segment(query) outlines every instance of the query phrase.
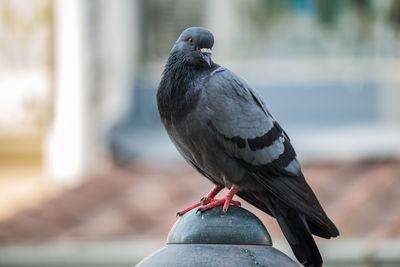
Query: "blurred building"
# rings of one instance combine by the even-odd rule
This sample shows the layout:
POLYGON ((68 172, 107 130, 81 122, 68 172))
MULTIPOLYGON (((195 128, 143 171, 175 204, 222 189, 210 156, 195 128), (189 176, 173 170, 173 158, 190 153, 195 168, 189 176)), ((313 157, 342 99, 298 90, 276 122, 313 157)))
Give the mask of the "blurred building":
MULTIPOLYGON (((244 77, 264 96, 271 111, 289 134, 303 164, 311 184, 343 234, 340 239, 320 244, 331 266, 371 266, 398 266, 399 233, 400 218, 389 209, 396 210, 400 203, 398 192, 400 151, 400 0, 354 0, 349 1, 273 0, 232 1, 130 0, 108 1, 104 0, 0 0, 0 86, 3 96, 0 100, 0 211, 0 266, 32 265, 44 266, 35 255, 47 255, 55 242, 60 242, 60 247, 54 250, 55 255, 66 255, 64 264, 42 256, 54 266, 75 266, 81 260, 90 263, 105 249, 103 262, 116 266, 127 266, 160 244, 174 220, 174 211, 200 198, 208 189, 209 183, 184 165, 160 124, 155 97, 164 62, 175 40, 184 29, 191 26, 201 26, 211 29, 216 40, 213 50, 213 60, 244 77), (114 253, 118 250, 128 251, 130 246, 139 252, 131 256, 114 253), (96 254, 83 258, 79 251, 79 245, 96 254), (19 253, 27 254, 28 262, 18 261, 19 253), (71 250, 78 251, 69 263, 70 254, 62 254, 71 250), (40 254, 32 251, 32 246, 42 245, 40 254), (66 241, 73 241, 71 246, 64 246, 66 241)), ((274 221, 257 212, 278 241, 281 237, 274 221)))

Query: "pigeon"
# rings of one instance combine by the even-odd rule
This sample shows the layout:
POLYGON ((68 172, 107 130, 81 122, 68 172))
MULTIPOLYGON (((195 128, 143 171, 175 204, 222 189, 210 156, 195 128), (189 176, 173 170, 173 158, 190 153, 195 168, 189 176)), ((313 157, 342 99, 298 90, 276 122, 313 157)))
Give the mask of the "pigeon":
POLYGON ((231 199, 236 195, 275 218, 299 262, 305 266, 322 266, 323 261, 312 235, 328 239, 339 235, 338 229, 327 216, 302 173, 301 166, 287 134, 271 114, 260 94, 243 79, 228 69, 213 62, 211 58, 214 36, 209 30, 199 27, 192 27, 183 31, 175 43, 167 59, 157 91, 157 102, 160 118, 171 140, 181 155, 191 166, 216 186, 199 202, 177 213, 181 215, 197 207, 199 212, 222 206, 224 213, 228 211, 230 205, 241 205, 238 201, 231 199), (214 198, 225 187, 230 191, 221 199, 214 198))

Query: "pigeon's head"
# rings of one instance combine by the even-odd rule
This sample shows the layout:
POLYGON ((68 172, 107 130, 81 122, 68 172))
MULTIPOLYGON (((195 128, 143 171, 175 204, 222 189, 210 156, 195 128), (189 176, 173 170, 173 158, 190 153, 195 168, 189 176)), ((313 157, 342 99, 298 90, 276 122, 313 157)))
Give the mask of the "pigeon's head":
POLYGON ((171 54, 189 64, 195 65, 199 67, 211 67, 212 63, 211 57, 212 51, 212 47, 214 43, 214 38, 211 32, 204 28, 198 27, 191 27, 182 32, 182 33, 176 42, 171 52, 171 54))

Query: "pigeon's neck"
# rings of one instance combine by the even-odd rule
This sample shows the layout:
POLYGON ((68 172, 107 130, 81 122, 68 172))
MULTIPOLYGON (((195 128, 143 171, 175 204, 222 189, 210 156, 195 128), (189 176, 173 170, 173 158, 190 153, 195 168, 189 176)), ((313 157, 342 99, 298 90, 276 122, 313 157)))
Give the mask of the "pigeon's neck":
POLYGON ((164 124, 169 124, 182 121, 186 116, 189 113, 195 108, 200 97, 201 91, 208 79, 213 68, 201 68, 181 62, 180 61, 172 57, 167 60, 161 81, 158 88, 157 100, 160 116, 164 124))

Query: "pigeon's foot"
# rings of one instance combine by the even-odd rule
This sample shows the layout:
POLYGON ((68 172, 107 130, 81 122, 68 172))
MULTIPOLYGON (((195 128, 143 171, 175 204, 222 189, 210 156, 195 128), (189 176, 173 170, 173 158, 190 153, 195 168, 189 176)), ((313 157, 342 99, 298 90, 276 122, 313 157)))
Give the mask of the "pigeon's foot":
POLYGON ((228 193, 224 198, 220 199, 213 199, 211 202, 204 206, 198 209, 197 212, 203 212, 207 210, 211 209, 218 206, 222 206, 223 204, 223 212, 226 213, 228 209, 230 204, 237 206, 241 206, 240 202, 238 201, 232 200, 233 197, 239 189, 239 187, 235 185, 234 184, 228 193))
POLYGON ((214 201, 215 196, 225 187, 221 185, 217 185, 219 186, 216 186, 204 197, 200 200, 201 204, 204 205, 208 204, 214 201))
POLYGON ((226 213, 228 209, 230 204, 241 207, 241 203, 239 201, 231 200, 230 201, 226 199, 226 197, 222 199, 215 199, 210 203, 198 209, 196 212, 203 212, 207 210, 211 209, 215 207, 222 206, 223 204, 223 212, 226 213))
POLYGON ((217 185, 204 197, 200 200, 200 202, 193 205, 181 211, 177 212, 176 216, 182 216, 186 213, 195 208, 199 206, 208 204, 216 200, 213 198, 225 187, 221 185, 217 185))

